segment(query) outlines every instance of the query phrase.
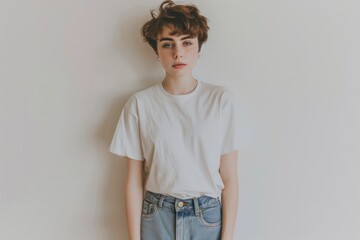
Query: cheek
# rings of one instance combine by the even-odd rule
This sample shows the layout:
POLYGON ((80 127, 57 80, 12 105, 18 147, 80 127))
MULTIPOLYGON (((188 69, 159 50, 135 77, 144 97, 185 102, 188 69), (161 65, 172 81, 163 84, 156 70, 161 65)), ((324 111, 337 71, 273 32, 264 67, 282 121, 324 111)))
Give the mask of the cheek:
POLYGON ((159 46, 158 45, 157 51, 158 55, 162 58, 166 58, 168 55, 168 51, 167 50, 162 48, 159 46))
POLYGON ((198 52, 192 52, 191 54, 191 58, 192 62, 196 62, 198 58, 198 52))
POLYGON ((163 53, 159 53, 159 57, 160 57, 162 63, 167 64, 165 63, 169 62, 169 59, 171 59, 171 55, 170 57, 169 55, 162 52, 163 53))

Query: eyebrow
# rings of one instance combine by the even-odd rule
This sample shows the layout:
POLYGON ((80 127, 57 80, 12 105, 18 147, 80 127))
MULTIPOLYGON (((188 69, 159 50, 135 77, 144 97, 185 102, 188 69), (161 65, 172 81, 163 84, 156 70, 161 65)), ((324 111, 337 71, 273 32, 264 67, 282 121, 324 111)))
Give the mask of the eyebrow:
MULTIPOLYGON (((163 41, 174 41, 174 39, 172 38, 162 38, 161 37, 160 42, 163 41)), ((183 40, 191 38, 192 37, 189 36, 181 38, 181 40, 183 40)))

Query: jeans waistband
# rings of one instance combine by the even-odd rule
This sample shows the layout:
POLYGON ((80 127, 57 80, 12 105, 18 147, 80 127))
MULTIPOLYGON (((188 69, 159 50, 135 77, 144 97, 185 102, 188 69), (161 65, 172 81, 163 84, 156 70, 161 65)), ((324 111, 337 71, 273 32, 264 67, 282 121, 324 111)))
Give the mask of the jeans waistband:
POLYGON ((200 212, 200 209, 204 208, 213 204, 219 203, 220 202, 219 197, 215 198, 208 196, 194 197, 190 199, 184 199, 176 198, 172 196, 165 195, 148 191, 146 191, 145 195, 145 199, 155 204, 160 208, 165 204, 170 204, 175 207, 175 211, 180 211, 182 209, 193 209, 195 213, 196 216, 198 216, 200 212))

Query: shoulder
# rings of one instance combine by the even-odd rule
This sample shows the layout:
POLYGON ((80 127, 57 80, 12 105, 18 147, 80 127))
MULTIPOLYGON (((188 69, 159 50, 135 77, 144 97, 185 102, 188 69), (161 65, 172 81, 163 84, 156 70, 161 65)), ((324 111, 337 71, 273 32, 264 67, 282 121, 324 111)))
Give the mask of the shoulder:
POLYGON ((202 82, 203 84, 203 91, 217 98, 221 101, 227 101, 233 99, 234 97, 232 90, 229 88, 225 86, 211 83, 206 82, 202 82))
POLYGON ((139 101, 145 98, 152 97, 152 96, 156 96, 156 92, 159 86, 159 83, 155 84, 152 85, 152 86, 145 88, 134 93, 129 97, 128 101, 132 102, 135 101, 139 101))
POLYGON ((133 94, 133 97, 138 99, 145 98, 147 97, 156 95, 156 93, 157 89, 158 91, 159 83, 158 83, 151 85, 151 86, 144 89, 138 91, 133 94))
POLYGON ((158 87, 159 84, 157 83, 158 84, 153 84, 152 86, 145 88, 141 90, 139 90, 131 95, 128 100, 133 101, 137 100, 141 100, 143 98, 147 98, 145 97, 151 96, 157 93, 155 92, 158 87))
POLYGON ((148 99, 153 97, 157 95, 156 92, 159 84, 154 84, 154 85, 138 91, 132 94, 128 99, 125 104, 125 107, 126 109, 131 111, 132 112, 137 111, 138 107, 142 104, 139 103, 143 102, 147 102, 148 99))

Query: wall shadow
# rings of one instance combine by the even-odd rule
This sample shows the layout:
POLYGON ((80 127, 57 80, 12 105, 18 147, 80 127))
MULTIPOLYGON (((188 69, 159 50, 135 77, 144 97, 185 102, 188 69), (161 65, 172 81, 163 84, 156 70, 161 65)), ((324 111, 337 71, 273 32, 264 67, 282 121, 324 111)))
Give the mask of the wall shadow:
MULTIPOLYGON (((114 240, 123 240, 128 239, 127 229, 125 215, 125 199, 124 194, 125 190, 124 186, 126 174, 126 160, 113 154, 108 151, 119 118, 122 110, 127 100, 134 92, 128 92, 126 95, 118 96, 110 105, 102 121, 96 131, 96 137, 98 144, 101 148, 102 158, 107 163, 103 163, 107 167, 107 171, 103 195, 104 199, 103 204, 104 220, 103 224, 107 236, 114 240)), ((124 63, 135 72, 138 73, 136 85, 137 91, 144 89, 160 81, 160 68, 156 60, 156 56, 148 44, 145 44, 141 38, 140 31, 141 26, 150 18, 149 8, 139 7, 138 8, 128 9, 128 13, 123 16, 113 40, 113 48, 120 53, 124 63), (138 70, 141 65, 141 71, 138 70)))

